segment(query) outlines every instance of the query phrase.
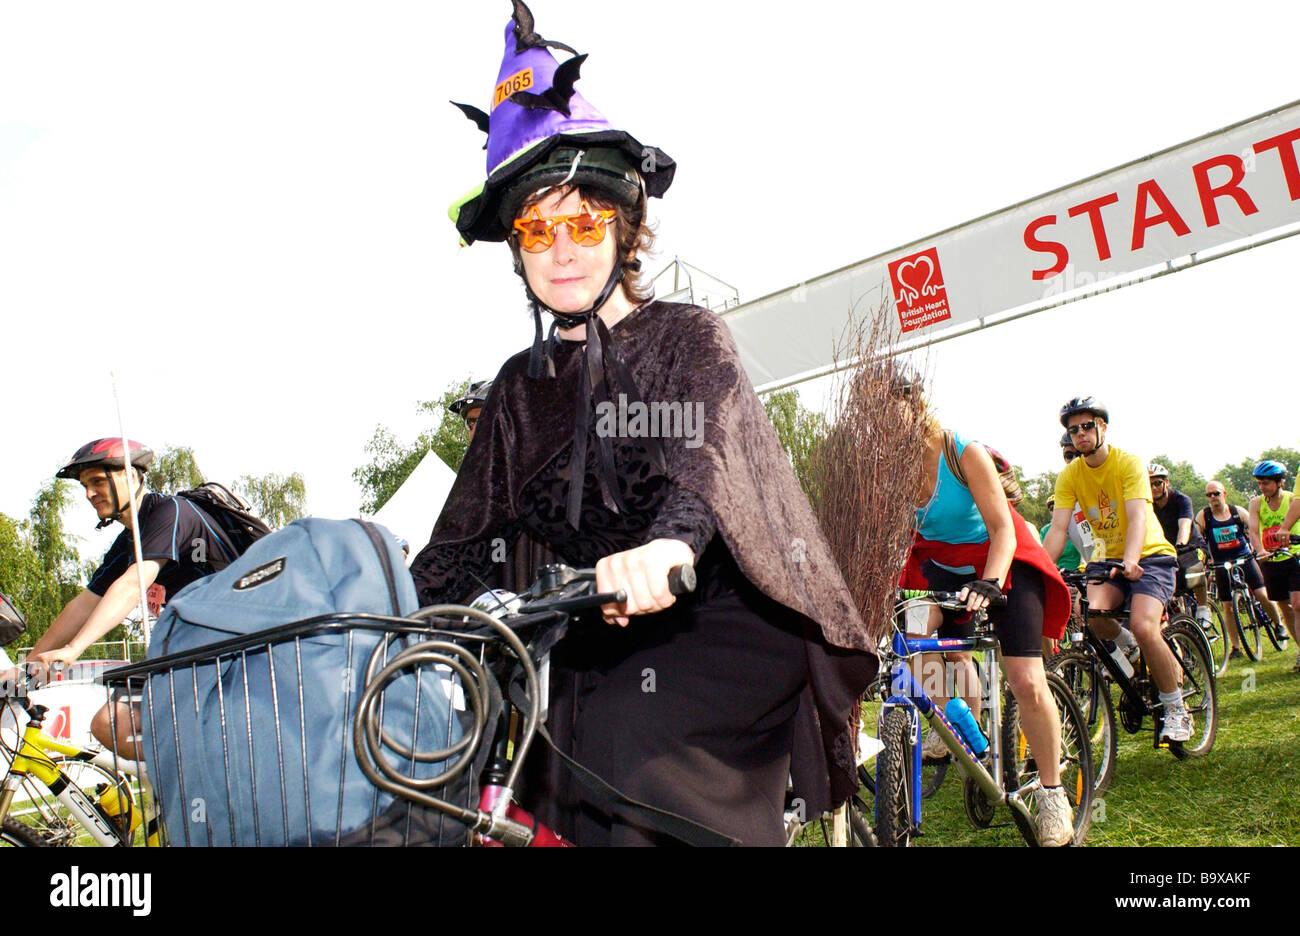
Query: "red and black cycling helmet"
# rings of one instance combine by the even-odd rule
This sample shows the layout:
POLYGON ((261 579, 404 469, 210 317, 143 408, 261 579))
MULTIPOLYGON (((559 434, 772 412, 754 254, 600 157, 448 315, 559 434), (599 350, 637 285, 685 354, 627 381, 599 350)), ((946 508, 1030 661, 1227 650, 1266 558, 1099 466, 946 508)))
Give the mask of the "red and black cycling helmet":
POLYGON ((1068 421, 1071 416, 1081 413, 1089 413, 1109 424, 1109 417, 1108 410, 1102 402, 1093 396, 1090 395, 1071 399, 1061 407, 1059 419, 1062 426, 1068 429, 1068 421))
MULTIPOLYGON (((101 467, 108 471, 122 469, 124 465, 122 438, 100 438, 87 443, 78 449, 67 464, 56 473, 55 478, 77 480, 81 472, 88 468, 101 467)), ((141 443, 128 439, 131 456, 131 465, 145 472, 153 459, 153 451, 141 443)))

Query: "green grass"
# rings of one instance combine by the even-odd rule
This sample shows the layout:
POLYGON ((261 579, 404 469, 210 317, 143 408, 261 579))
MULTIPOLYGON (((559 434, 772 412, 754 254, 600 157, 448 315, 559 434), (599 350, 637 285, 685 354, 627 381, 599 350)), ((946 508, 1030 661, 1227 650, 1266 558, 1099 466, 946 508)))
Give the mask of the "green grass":
MULTIPOLYGON (((1151 719, 1147 719, 1138 735, 1129 735, 1120 727, 1118 755, 1112 784, 1096 808, 1086 845, 1147 846, 1291 845, 1300 843, 1300 675, 1290 671, 1295 659, 1294 645, 1281 654, 1266 645, 1262 662, 1236 661, 1218 683, 1219 726, 1215 746, 1204 758, 1179 761, 1165 749, 1154 749, 1151 719)), ((1023 846, 1023 841, 1005 808, 1000 808, 989 830, 972 827, 961 804, 961 776, 953 766, 938 792, 923 804, 923 833, 916 845, 1023 846)), ((804 839, 818 838, 820 834, 811 829, 804 839)))

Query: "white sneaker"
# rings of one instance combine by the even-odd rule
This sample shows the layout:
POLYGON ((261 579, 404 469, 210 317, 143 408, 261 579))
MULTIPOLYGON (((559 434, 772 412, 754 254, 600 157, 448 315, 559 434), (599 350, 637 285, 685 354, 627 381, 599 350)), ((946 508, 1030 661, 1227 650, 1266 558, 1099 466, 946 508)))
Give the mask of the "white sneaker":
POLYGON ((1178 710, 1165 713, 1164 724, 1161 736, 1163 740, 1183 742, 1191 738, 1193 730, 1193 716, 1185 707, 1178 710))
POLYGON ((1053 788, 1045 788, 1038 794, 1038 803, 1037 822, 1039 845, 1043 847, 1060 847, 1071 843, 1073 839, 1073 811, 1064 789, 1060 786, 1053 788))
POLYGON ((927 732, 922 744, 922 750, 923 760, 932 761, 939 761, 949 759, 950 751, 937 732, 932 729, 927 732))

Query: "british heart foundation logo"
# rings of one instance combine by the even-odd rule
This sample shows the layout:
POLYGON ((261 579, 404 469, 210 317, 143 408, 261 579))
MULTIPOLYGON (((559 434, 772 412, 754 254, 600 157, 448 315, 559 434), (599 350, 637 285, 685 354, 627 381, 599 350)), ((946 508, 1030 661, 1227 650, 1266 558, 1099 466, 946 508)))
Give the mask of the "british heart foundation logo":
POLYGON ((951 317, 942 273, 936 248, 931 248, 891 262, 888 268, 902 331, 906 332, 938 323, 951 317))

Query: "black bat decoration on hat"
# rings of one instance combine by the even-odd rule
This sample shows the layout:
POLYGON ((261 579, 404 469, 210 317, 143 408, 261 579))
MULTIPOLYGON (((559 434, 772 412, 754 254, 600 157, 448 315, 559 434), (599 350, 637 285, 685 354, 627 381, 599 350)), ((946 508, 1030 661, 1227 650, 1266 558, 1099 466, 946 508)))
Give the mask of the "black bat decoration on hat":
POLYGON ((516 54, 522 53, 526 48, 553 48, 562 49, 573 55, 577 54, 575 50, 561 42, 548 40, 534 32, 535 22, 530 10, 521 0, 513 0, 516 43, 516 54))
POLYGON ((558 111, 567 117, 571 116, 569 102, 574 93, 574 85, 580 76, 580 67, 588 55, 582 54, 570 59, 559 65, 554 74, 551 87, 541 94, 535 94, 525 91, 517 91, 507 99, 514 103, 529 109, 546 109, 558 111))
MULTIPOLYGON (((471 105, 463 104, 451 101, 453 105, 460 109, 465 116, 474 122, 477 126, 485 135, 489 133, 489 115, 477 108, 471 105)), ((485 142, 483 147, 486 151, 487 143, 485 142)))

